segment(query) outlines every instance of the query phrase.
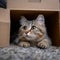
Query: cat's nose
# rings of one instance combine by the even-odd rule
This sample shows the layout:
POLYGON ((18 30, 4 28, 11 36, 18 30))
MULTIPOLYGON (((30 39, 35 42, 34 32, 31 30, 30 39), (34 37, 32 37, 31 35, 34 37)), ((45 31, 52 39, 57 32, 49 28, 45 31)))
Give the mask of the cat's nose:
POLYGON ((25 32, 26 34, 30 32, 32 30, 29 30, 25 32))
POLYGON ((24 32, 27 34, 29 31, 24 32))
POLYGON ((25 32, 26 35, 28 32, 25 32))

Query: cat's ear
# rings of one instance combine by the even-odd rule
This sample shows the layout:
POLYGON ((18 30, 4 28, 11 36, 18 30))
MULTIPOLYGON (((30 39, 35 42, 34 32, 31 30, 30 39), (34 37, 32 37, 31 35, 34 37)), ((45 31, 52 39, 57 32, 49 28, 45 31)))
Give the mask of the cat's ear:
POLYGON ((41 22, 41 23, 45 22, 45 19, 43 15, 38 15, 38 18, 37 16, 36 21, 41 22))
POLYGON ((24 25, 26 23, 27 19, 23 16, 21 16, 21 19, 19 21, 21 25, 24 25))
POLYGON ((21 16, 21 20, 28 20, 23 16, 21 16))

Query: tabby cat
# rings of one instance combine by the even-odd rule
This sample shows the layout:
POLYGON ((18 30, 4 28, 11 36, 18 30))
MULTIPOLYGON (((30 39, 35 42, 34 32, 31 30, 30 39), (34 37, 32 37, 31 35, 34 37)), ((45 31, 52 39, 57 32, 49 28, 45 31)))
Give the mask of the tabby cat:
POLYGON ((45 19, 43 15, 38 15, 38 17, 34 20, 28 20, 23 16, 22 15, 20 21, 19 19, 21 26, 19 29, 19 31, 18 38, 15 39, 15 43, 16 43, 20 46, 23 47, 36 46, 42 48, 47 48, 51 45, 51 41, 48 36, 46 30, 45 23, 45 19), (17 43, 17 42, 18 42, 19 43, 17 43))

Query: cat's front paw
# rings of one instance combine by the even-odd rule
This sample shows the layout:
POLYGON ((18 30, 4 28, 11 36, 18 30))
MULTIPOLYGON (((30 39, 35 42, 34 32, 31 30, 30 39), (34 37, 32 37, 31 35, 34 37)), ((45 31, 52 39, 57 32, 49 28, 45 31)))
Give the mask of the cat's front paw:
POLYGON ((30 43, 28 42, 21 42, 20 41, 19 46, 24 47, 29 47, 30 45, 30 43))
POLYGON ((48 48, 49 47, 49 43, 47 39, 45 39, 40 42, 38 42, 37 46, 40 48, 48 48))

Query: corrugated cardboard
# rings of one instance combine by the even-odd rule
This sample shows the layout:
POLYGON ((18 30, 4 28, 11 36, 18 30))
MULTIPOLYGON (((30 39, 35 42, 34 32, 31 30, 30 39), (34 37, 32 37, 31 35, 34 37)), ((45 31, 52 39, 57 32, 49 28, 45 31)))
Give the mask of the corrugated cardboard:
POLYGON ((4 47, 9 46, 10 34, 10 24, 9 23, 1 22, 0 23, 0 47, 4 47))
POLYGON ((10 34, 10 11, 7 9, 0 9, 0 47, 2 47, 9 46, 10 34))
POLYGON ((10 25, 10 22, 14 21, 13 22, 19 19, 21 15, 24 15, 28 17, 29 14, 30 16, 33 15, 31 16, 36 15, 37 16, 39 14, 45 14, 43 15, 47 18, 48 24, 47 22, 48 27, 48 31, 50 36, 52 39, 52 41, 53 45, 58 46, 60 46, 60 40, 59 33, 60 35, 59 30, 59 26, 60 22, 59 21, 60 17, 59 12, 60 14, 59 10, 60 12, 59 7, 59 0, 41 0, 41 2, 37 2, 39 1, 35 2, 31 0, 32 1, 26 0, 7 0, 7 9, 1 9, 0 7, 0 47, 3 47, 11 45, 10 44, 10 31, 11 33, 10 28, 12 25, 10 25))
POLYGON ((8 4, 7 2, 7 6, 9 9, 13 9, 14 11, 14 9, 19 10, 44 10, 57 11, 59 10, 59 0, 41 0, 41 2, 31 2, 28 0, 7 0, 8 4))

